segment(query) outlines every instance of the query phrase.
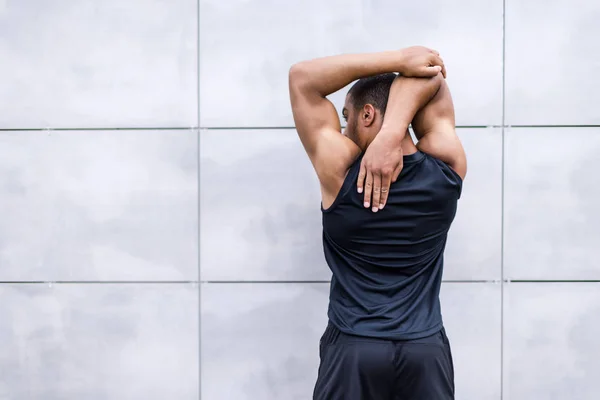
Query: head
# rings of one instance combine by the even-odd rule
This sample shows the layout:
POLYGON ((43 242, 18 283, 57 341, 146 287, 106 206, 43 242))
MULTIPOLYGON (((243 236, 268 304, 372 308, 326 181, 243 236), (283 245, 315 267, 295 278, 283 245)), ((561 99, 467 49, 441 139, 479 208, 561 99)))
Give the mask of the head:
POLYGON ((352 86, 347 95, 342 113, 346 122, 346 127, 344 134, 352 140, 360 147, 364 150, 371 142, 375 137, 381 128, 387 104, 390 89, 397 74, 389 73, 372 76, 360 79, 352 86))

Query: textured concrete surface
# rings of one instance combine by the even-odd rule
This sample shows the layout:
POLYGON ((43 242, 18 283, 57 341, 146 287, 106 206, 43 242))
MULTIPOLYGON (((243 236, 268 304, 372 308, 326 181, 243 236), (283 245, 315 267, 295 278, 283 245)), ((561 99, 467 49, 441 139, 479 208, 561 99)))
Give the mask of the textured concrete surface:
MULTIPOLYGON (((338 53, 386 50, 420 43, 440 50, 448 67, 448 80, 456 105, 458 131, 468 154, 469 172, 448 242, 442 298, 444 320, 453 348, 458 399, 591 400, 598 394, 598 283, 600 272, 597 263, 600 185, 595 173, 600 143, 598 100, 599 55, 594 49, 600 5, 593 0, 499 0, 444 2, 430 0, 401 6, 390 0, 276 2, 271 0, 197 0, 65 1, 0 0, 0 206, 3 218, 0 231, 0 337, 6 348, 0 355, 0 399, 198 399, 309 399, 318 366, 317 345, 325 325, 329 273, 322 257, 318 183, 293 129, 287 89, 287 68, 298 60, 338 53)), ((339 107, 345 90, 330 97, 339 107)))

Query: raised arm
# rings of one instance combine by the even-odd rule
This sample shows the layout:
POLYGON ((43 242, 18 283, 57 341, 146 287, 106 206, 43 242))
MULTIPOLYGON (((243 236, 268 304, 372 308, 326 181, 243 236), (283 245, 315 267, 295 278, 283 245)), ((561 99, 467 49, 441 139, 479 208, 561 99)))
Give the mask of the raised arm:
POLYGON ((418 141, 417 147, 422 151, 447 163, 463 180, 467 172, 467 161, 464 149, 455 129, 455 118, 453 102, 447 83, 443 81, 436 95, 429 101, 427 105, 420 110, 412 121, 412 126, 418 141))
POLYGON ((389 97, 387 109, 379 135, 393 135, 397 140, 402 140, 407 133, 409 124, 411 123, 419 111, 429 103, 432 98, 437 94, 444 81, 442 76, 439 74, 434 77, 428 78, 409 78, 402 76, 397 76, 391 87, 389 97))
POLYGON ((398 72, 412 76, 434 76, 443 71, 443 64, 437 52, 421 47, 412 47, 404 50, 377 53, 333 56, 298 63, 291 67, 289 74, 289 87, 291 104, 296 128, 300 138, 322 183, 327 180, 330 173, 343 166, 339 162, 342 158, 338 152, 353 152, 357 146, 340 134, 341 128, 337 113, 333 105, 326 97, 361 77, 389 72, 398 72))
POLYGON ((390 89, 387 106, 381 129, 367 150, 363 158, 357 182, 358 191, 362 192, 364 186, 364 205, 369 208, 372 204, 373 211, 383 208, 386 204, 391 183, 397 179, 402 169, 402 150, 401 143, 408 131, 408 127, 415 116, 438 92, 444 80, 442 73, 430 78, 409 78, 402 76, 396 77, 390 89))

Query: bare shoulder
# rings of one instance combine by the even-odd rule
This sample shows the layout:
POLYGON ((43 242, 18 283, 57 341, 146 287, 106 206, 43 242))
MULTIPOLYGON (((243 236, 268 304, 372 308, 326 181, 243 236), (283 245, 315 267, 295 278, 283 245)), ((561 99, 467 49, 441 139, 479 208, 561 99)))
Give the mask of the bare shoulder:
MULTIPOLYGON (((347 170, 359 152, 358 147, 349 139, 342 134, 339 117, 334 105, 326 96, 328 90, 323 91, 322 83, 316 83, 310 79, 316 72, 298 63, 290 69, 289 80, 290 101, 296 129, 300 139, 308 155, 320 181, 324 199, 336 191, 338 183, 343 180, 347 170)), ((341 187, 341 182, 337 191, 341 187)))
POLYGON ((316 171, 321 185, 322 199, 324 208, 328 208, 333 202, 341 189, 349 169, 361 153, 361 149, 351 140, 338 131, 332 130, 323 133, 322 139, 319 145, 315 155, 312 159, 313 165, 316 171))
POLYGON ((453 102, 449 87, 446 81, 443 79, 439 89, 436 94, 415 116, 412 122, 412 125, 418 140, 420 140, 429 133, 452 127, 454 130, 455 124, 455 115, 453 102))

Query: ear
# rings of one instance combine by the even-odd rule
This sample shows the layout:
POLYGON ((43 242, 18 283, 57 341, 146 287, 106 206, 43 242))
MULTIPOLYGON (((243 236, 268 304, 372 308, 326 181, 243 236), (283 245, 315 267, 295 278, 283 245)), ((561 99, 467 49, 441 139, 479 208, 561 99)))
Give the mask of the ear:
POLYGON ((365 127, 369 127, 370 126, 375 122, 376 116, 376 111, 374 107, 370 104, 366 104, 363 108, 361 112, 360 118, 362 123, 365 127))

